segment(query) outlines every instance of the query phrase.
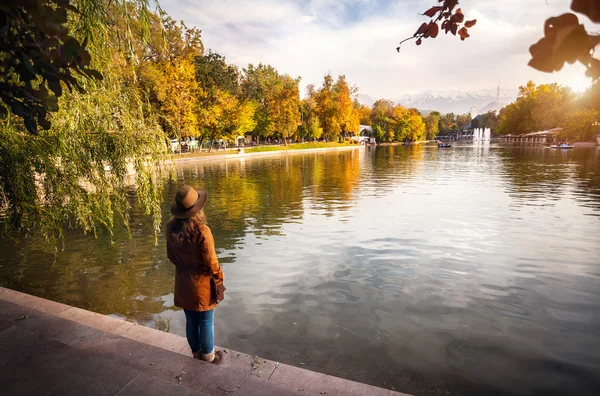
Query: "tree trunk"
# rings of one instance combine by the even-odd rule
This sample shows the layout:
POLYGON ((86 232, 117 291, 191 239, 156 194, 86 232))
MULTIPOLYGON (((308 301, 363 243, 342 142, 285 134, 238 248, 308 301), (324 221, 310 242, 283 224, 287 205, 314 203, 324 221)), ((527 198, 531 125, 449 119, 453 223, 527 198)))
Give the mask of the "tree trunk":
POLYGON ((209 154, 212 150, 212 146, 213 146, 214 139, 212 139, 210 140, 209 149, 209 154))

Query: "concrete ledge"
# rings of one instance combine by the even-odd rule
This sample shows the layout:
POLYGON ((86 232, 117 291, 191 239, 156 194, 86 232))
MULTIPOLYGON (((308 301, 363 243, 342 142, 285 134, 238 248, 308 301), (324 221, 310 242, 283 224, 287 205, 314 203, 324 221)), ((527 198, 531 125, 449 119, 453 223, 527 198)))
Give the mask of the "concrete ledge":
POLYGON ((171 162, 176 164, 179 163, 189 163, 213 161, 241 159, 256 157, 279 155, 288 155, 325 152, 330 151, 334 152, 337 151, 342 151, 364 149, 365 145, 354 145, 350 146, 330 147, 320 148, 289 150, 281 150, 261 152, 256 152, 233 154, 227 154, 208 156, 188 157, 190 158, 180 157, 174 158, 171 162))
POLYGON ((186 338, 114 318, 0 287, 0 389, 12 390, 7 394, 39 394, 44 389, 51 394, 97 394, 114 395, 143 394, 160 395, 175 392, 184 395, 221 395, 238 390, 244 395, 308 395, 399 396, 404 394, 306 370, 227 349, 225 362, 217 367, 191 358, 186 338), (43 371, 43 362, 56 365, 43 371))

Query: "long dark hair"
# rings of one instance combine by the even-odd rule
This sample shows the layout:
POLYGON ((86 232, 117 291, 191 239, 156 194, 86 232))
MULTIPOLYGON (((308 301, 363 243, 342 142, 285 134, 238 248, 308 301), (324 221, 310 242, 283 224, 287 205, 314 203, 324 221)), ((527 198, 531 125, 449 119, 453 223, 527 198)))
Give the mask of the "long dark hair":
POLYGON ((182 219, 174 218, 167 223, 167 237, 172 239, 179 244, 181 244, 185 241, 192 243, 200 243, 202 240, 201 226, 206 224, 206 217, 203 210, 200 211, 190 218, 182 219))

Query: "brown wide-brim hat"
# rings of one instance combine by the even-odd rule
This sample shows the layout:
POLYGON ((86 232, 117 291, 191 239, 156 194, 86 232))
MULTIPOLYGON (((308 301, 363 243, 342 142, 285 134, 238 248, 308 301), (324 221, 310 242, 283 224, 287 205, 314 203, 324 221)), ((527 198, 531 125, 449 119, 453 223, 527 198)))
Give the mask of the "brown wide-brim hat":
POLYGON ((198 189, 188 186, 182 186, 175 195, 175 199, 171 206, 170 210, 174 217, 181 219, 186 219, 191 217, 200 211, 205 205, 208 197, 208 193, 206 190, 198 188, 198 189))

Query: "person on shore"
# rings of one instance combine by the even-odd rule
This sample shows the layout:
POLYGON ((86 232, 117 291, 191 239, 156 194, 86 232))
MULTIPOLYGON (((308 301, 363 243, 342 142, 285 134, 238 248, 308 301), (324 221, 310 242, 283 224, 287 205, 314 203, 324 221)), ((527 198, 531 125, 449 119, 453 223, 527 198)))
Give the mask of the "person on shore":
POLYGON ((206 218, 203 211, 208 195, 206 190, 183 186, 177 191, 174 201, 171 206, 171 212, 174 217, 167 223, 167 256, 176 268, 174 298, 174 304, 184 310, 186 318, 186 336, 194 358, 217 364, 221 363, 224 356, 222 351, 214 351, 214 311, 220 297, 215 290, 215 285, 222 285, 224 275, 217 258, 212 233, 206 222, 206 218))

